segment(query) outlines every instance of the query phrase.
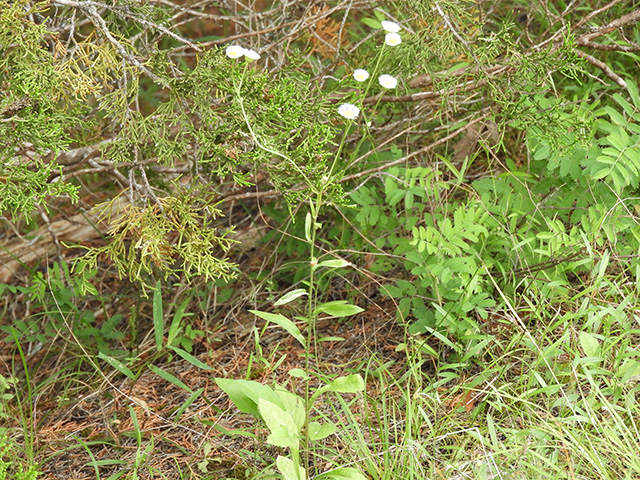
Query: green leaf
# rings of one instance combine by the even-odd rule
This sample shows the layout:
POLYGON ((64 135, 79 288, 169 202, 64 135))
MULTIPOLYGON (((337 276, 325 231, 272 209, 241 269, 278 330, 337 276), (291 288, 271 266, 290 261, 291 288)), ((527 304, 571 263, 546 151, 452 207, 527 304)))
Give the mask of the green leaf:
POLYGON ((180 330, 181 321, 183 317, 190 314, 185 314, 185 311, 191 299, 192 298, 187 298, 178 308, 175 313, 172 320, 171 324, 169 328, 167 340, 167 346, 171 346, 176 338, 180 330))
POLYGON ((185 360, 197 367, 206 370, 213 370, 213 368, 203 362, 187 352, 177 347, 170 346, 168 347, 185 360))
POLYGON ((275 390, 280 399, 283 410, 289 414, 296 428, 296 432, 300 432, 305 423, 306 415, 304 405, 302 400, 299 396, 280 387, 275 390))
MULTIPOLYGON (((610 168, 604 168, 600 170, 599 170, 592 174, 592 178, 596 180, 604 178, 604 177, 608 176, 611 170, 610 168)), ((597 159, 600 160, 600 159, 601 158, 597 159)))
POLYGON ((317 264, 317 267, 340 268, 342 268, 347 267, 352 265, 351 263, 343 259, 331 259, 333 260, 329 260, 323 261, 317 264))
POLYGON ((308 242, 311 242, 311 230, 313 222, 313 220, 310 212, 307 212, 305 219, 305 237, 308 242))
POLYGON ((189 387, 176 377, 169 373, 159 368, 152 364, 150 364, 149 369, 165 380, 189 392, 189 393, 193 393, 193 390, 189 388, 189 387))
POLYGON ((490 438, 493 444, 496 448, 500 448, 500 443, 497 436, 493 419, 490 413, 487 413, 487 427, 489 435, 490 438))
POLYGON ((123 475, 128 472, 125 471, 127 470, 120 470, 120 471, 115 473, 106 479, 107 480, 117 480, 123 475))
MULTIPOLYGON (((397 160, 403 157, 403 150, 396 145, 392 144, 389 151, 390 151, 392 161, 393 160, 397 160)), ((374 13, 378 13, 376 10, 374 13)))
POLYGON ((325 336, 327 337, 322 337, 318 339, 318 342, 334 342, 345 341, 345 338, 336 336, 325 336))
POLYGON ((231 436, 236 435, 245 436, 253 439, 257 442, 259 440, 257 435, 253 433, 246 430, 236 429, 230 430, 223 427, 222 425, 213 423, 211 427, 222 434, 231 436))
POLYGON ((296 325, 290 320, 284 316, 280 314, 276 314, 253 310, 250 310, 250 312, 263 319, 275 323, 284 329, 300 342, 305 349, 306 347, 306 340, 296 325))
POLYGON ((179 408, 173 415, 173 422, 177 422, 186 409, 204 392, 204 388, 199 388, 191 394, 183 404, 179 408))
POLYGON ((315 476, 314 479, 319 480, 367 480, 367 477, 362 474, 358 469, 350 467, 341 467, 319 475, 315 476))
POLYGON ((309 431, 309 436, 310 440, 315 441, 323 439, 336 432, 336 426, 332 422, 321 424, 318 422, 310 422, 308 427, 309 431))
POLYGON ((302 369, 298 368, 294 368, 290 370, 289 369, 288 374, 291 376, 297 378, 306 379, 310 378, 308 374, 302 369))
POLYGON ((287 293, 274 303, 274 306, 279 306, 284 305, 300 297, 308 294, 305 289, 296 289, 287 293))
POLYGON ((640 109, 640 97, 638 92, 638 88, 637 84, 632 81, 627 81, 627 89, 630 95, 632 101, 635 107, 635 108, 640 109))
POLYGON ((620 378, 620 382, 623 384, 629 381, 633 377, 640 376, 640 363, 636 360, 627 358, 620 367, 615 374, 620 378))
POLYGON ((390 206, 394 206, 398 204, 405 196, 405 190, 401 189, 397 189, 387 195, 387 202, 388 202, 390 206))
POLYGON ((93 466, 91 465, 100 466, 123 465, 127 464, 127 461, 118 459, 104 459, 106 460, 102 460, 92 461, 87 463, 86 466, 93 466))
POLYGON ((161 286, 161 282, 159 279, 154 290, 153 301, 153 313, 154 333, 156 349, 161 350, 163 341, 164 325, 164 321, 161 286))
POLYGON ((579 338, 580 344, 583 350, 587 357, 599 357, 600 344, 597 338, 590 334, 586 332, 580 332, 579 338))
POLYGON ((371 18, 366 17, 361 20, 365 25, 366 25, 374 29, 381 29, 382 27, 381 23, 379 20, 371 18))
POLYGON ((354 393, 362 391, 365 389, 365 384, 363 379, 360 374, 352 374, 345 377, 340 377, 334 380, 324 387, 322 388, 326 391, 329 391, 343 393, 354 393))
POLYGON ((124 364, 118 360, 103 353, 103 352, 99 351, 98 354, 99 358, 105 361, 114 368, 121 373, 125 375, 130 379, 135 380, 135 376, 131 370, 124 364))
POLYGON ((614 124, 616 124, 620 126, 622 126, 626 125, 627 121, 621 113, 610 107, 606 106, 602 109, 604 109, 612 120, 614 124))
POLYGON ((301 439, 299 432, 291 415, 286 411, 277 405, 265 399, 259 399, 258 403, 258 407, 260 414, 271 432, 267 439, 267 443, 276 446, 294 448, 298 447, 301 439))
POLYGON ((276 464, 280 472, 283 476, 284 480, 306 480, 307 478, 305 470, 302 466, 298 466, 298 471, 296 475, 296 467, 294 462, 289 458, 281 456, 278 456, 276 460, 276 464))
POLYGON ((635 112, 634 107, 625 100, 622 96, 618 94, 614 94, 612 97, 624 110, 629 116, 633 116, 635 112))
POLYGON ((199 470, 204 474, 208 473, 208 469, 209 461, 207 458, 196 464, 199 470))
POLYGON ((259 399, 265 399, 281 407, 283 406, 280 399, 274 390, 267 386, 254 381, 231 379, 216 378, 215 382, 229 397, 239 410, 253 415, 262 419, 258 406, 259 399))
POLYGON ((130 416, 132 420, 132 424, 134 428, 134 432, 136 440, 137 440, 138 446, 140 446, 142 438, 142 434, 140 428, 137 416, 134 409, 133 409, 131 405, 128 405, 129 413, 130 411, 130 416))
POLYGON ((365 310, 360 307, 355 305, 347 304, 347 302, 343 300, 327 302, 320 305, 316 308, 316 312, 320 312, 336 317, 345 317, 355 315, 365 310))
POLYGON ((310 403, 313 404, 318 397, 326 392, 347 393, 354 393, 362 391, 365 389, 365 384, 363 379, 360 374, 352 374, 345 377, 339 377, 328 384, 320 388, 312 395, 310 403))

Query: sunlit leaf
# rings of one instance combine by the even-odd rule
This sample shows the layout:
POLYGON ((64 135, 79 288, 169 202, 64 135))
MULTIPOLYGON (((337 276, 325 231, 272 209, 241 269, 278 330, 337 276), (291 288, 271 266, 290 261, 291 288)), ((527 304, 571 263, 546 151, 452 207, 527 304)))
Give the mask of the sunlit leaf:
POLYGON ((250 312, 263 319, 275 323, 284 329, 300 342, 302 346, 306 348, 306 340, 296 325, 290 320, 284 316, 280 314, 276 314, 254 310, 250 310, 250 312))
POLYGON ((349 304, 346 301, 341 300, 337 301, 327 302, 319 305, 316 309, 317 312, 319 312, 336 317, 345 317, 355 315, 365 310, 360 307, 355 305, 349 304))
POLYGON ((300 297, 308 294, 305 289, 297 289, 287 293, 274 303, 275 306, 279 306, 284 305, 300 297))

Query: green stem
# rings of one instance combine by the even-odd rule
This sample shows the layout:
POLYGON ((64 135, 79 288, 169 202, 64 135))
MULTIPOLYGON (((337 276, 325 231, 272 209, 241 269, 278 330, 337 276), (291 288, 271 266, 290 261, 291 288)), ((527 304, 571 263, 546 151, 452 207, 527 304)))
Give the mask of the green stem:
MULTIPOLYGON (((300 476, 300 462, 299 449, 295 447, 292 447, 291 450, 295 473, 298 480, 302 480, 300 476)), ((308 472, 308 463, 306 463, 305 467, 305 471, 308 472)), ((307 462, 306 459, 305 462, 307 462)))
MULTIPOLYGON (((364 107, 362 110, 362 114, 364 121, 364 128, 366 129, 367 135, 362 135, 355 148, 353 151, 356 155, 360 150, 361 146, 368 136, 370 138, 367 122, 368 117, 374 118, 373 117, 378 106, 382 95, 380 95, 377 102, 375 103, 370 115, 367 115, 364 111, 364 107)), ((382 57, 384 53, 386 44, 383 44, 377 57, 375 65, 372 71, 368 82, 362 96, 363 99, 367 97, 368 92, 378 73, 382 57)), ((335 157, 334 156, 334 161, 329 172, 329 178, 330 178, 337 160, 339 157, 345 141, 348 129, 345 129, 345 132, 335 157)))
POLYGON ((305 362, 305 371, 307 375, 305 382, 305 393, 304 397, 305 403, 304 442, 304 463, 305 469, 308 473, 310 464, 309 451, 310 442, 309 431, 309 416, 311 408, 309 379, 310 375, 310 369, 311 343, 313 342, 315 352, 317 351, 316 338, 316 320, 317 314, 315 310, 317 303, 317 294, 315 286, 315 270, 317 261, 315 255, 315 246, 318 214, 322 199, 322 191, 319 191, 315 203, 311 200, 309 204, 310 208, 311 224, 309 233, 310 255, 309 292, 309 299, 307 305, 307 315, 308 323, 305 362))
POLYGON ((27 400, 29 401, 24 405, 21 397, 18 393, 15 397, 17 401, 20 414, 20 420, 22 425, 25 444, 25 451, 30 468, 33 464, 34 455, 33 448, 34 429, 33 418, 33 395, 30 378, 28 365, 18 335, 12 325, 11 332, 15 343, 18 350, 24 371, 27 390, 27 400), (28 410, 26 414, 23 408, 23 404, 28 410))
POLYGON ((376 76, 377 75, 382 56, 385 49, 385 44, 383 44, 377 57, 376 63, 372 72, 370 76, 370 79, 364 92, 363 97, 364 98, 366 98, 368 92, 371 86, 371 84, 376 76))

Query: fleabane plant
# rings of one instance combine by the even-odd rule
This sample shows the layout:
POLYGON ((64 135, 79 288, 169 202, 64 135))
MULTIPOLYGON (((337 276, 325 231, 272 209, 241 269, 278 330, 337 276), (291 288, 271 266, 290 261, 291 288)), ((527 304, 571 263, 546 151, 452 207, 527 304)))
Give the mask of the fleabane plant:
POLYGON ((367 80, 368 79, 370 75, 369 74, 366 70, 362 69, 356 69, 353 74, 354 79, 359 82, 363 82, 367 80))
POLYGON ((338 109, 338 113, 342 116, 350 120, 353 120, 357 118, 361 110, 355 105, 349 103, 345 103, 340 105, 338 109))
MULTIPOLYGON (((363 83, 370 79, 371 75, 375 75, 379 70, 382 59, 386 53, 385 46, 393 47, 398 45, 403 41, 399 33, 401 28, 399 24, 385 20, 380 22, 382 29, 385 33, 384 42, 378 53, 376 62, 372 74, 367 70, 361 68, 355 69, 352 75, 356 82, 363 83)), ((343 103, 338 106, 338 114, 349 120, 354 120, 362 113, 356 103, 343 103)), ((398 84, 397 78, 389 74, 385 73, 378 76, 378 82, 380 86, 386 89, 395 89, 398 84)), ((371 87, 371 81, 369 81, 361 94, 362 97, 366 97, 368 92, 371 87)))
POLYGON ((392 33, 387 33, 385 36, 385 41, 386 45, 391 46, 395 46, 399 45, 402 41, 401 36, 397 33, 392 33))
POLYGON ((260 54, 253 50, 249 49, 236 45, 229 45, 225 50, 226 55, 230 58, 235 59, 239 58, 244 57, 252 61, 258 60, 261 58, 260 54))
POLYGON ((400 30, 400 25, 394 22, 384 20, 386 21, 381 21, 381 25, 384 30, 389 33, 398 33, 400 30))
POLYGON ((400 27, 397 23, 390 21, 382 21, 381 24, 382 28, 387 32, 385 36, 385 44, 389 46, 395 46, 399 45, 402 41, 400 34, 399 36, 400 27))
POLYGON ((246 57, 251 60, 258 60, 262 57, 257 52, 251 49, 245 49, 244 52, 245 57, 246 57))
POLYGON ((383 87, 387 89, 393 89, 397 87, 398 82, 396 78, 388 74, 383 74, 378 77, 379 84, 383 87))
POLYGON ((243 47, 236 45, 229 45, 225 50, 226 55, 230 58, 234 59, 239 58, 243 56, 245 51, 243 47))
MULTIPOLYGON (((322 258, 323 253, 317 254, 317 235, 322 226, 318 221, 320 213, 332 199, 332 179, 335 175, 346 133, 331 162, 320 164, 316 158, 304 168, 294 159, 290 150, 281 147, 291 145, 290 141, 279 138, 277 142, 268 134, 269 118, 277 117, 279 125, 286 118, 288 111, 297 112, 304 124, 298 125, 301 135, 297 140, 297 145, 305 145, 309 134, 326 127, 308 125, 308 117, 303 116, 311 106, 301 107, 296 99, 287 104, 264 105, 264 95, 257 100, 254 92, 272 92, 279 83, 269 86, 256 82, 256 78, 267 78, 245 65, 240 75, 231 79, 232 108, 244 124, 237 127, 249 135, 259 152, 272 159, 277 158, 283 168, 296 173, 299 180, 308 186, 308 194, 300 199, 309 206, 305 219, 305 238, 310 247, 309 274, 305 289, 292 290, 273 305, 278 307, 302 297, 306 298, 306 315, 296 317, 297 321, 306 323, 305 333, 290 319, 281 314, 256 310, 250 312, 269 323, 274 323, 293 336, 305 350, 305 368, 290 371, 291 376, 304 382, 304 395, 300 396, 279 386, 273 388, 251 381, 218 378, 216 382, 240 410, 254 415, 264 421, 270 432, 266 443, 289 450, 287 455, 279 455, 276 459, 276 467, 284 480, 304 480, 310 478, 311 445, 333 434, 337 428, 332 422, 319 422, 314 416, 313 404, 322 393, 359 393, 366 387, 359 373, 337 378, 312 392, 310 385, 312 374, 310 359, 316 355, 316 325, 319 317, 334 318, 356 315, 364 310, 360 307, 343 301, 319 303, 318 278, 330 271, 351 266, 350 262, 337 258, 322 258)), ((355 467, 339 467, 315 477, 351 480, 366 480, 365 476, 355 467)), ((345 103, 338 106, 338 113, 348 120, 355 120, 361 112, 355 104, 345 103)), ((353 75, 357 77, 369 76, 368 72, 362 70, 353 75)), ((328 148, 329 138, 324 138, 324 146, 328 148)), ((292 128, 287 128, 287 135, 290 140, 292 128)), ((327 151, 319 150, 316 155, 320 156, 327 151)))

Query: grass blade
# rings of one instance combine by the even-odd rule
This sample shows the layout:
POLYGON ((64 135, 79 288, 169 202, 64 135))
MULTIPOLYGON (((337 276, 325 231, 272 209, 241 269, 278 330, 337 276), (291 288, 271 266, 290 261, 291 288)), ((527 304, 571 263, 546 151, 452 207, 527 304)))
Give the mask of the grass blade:
POLYGON ((193 390, 191 389, 184 383, 176 377, 169 373, 155 366, 150 364, 149 367, 152 371, 162 378, 171 383, 193 394, 193 390))
POLYGON ((161 282, 159 279, 154 290, 153 303, 153 313, 154 333, 156 348, 159 352, 161 350, 163 342, 164 325, 164 321, 161 286, 161 282))
POLYGON ((206 370, 213 370, 213 368, 198 359, 184 350, 177 347, 170 346, 168 347, 185 360, 197 367, 206 370))
POLYGON ((100 359, 104 360, 106 362, 118 371, 133 380, 135 380, 135 376, 133 372, 124 364, 118 360, 103 353, 103 352, 99 351, 98 355, 100 359))
POLYGON ((173 421, 177 422, 186 409, 202 394, 205 388, 200 388, 195 391, 189 397, 180 407, 174 414, 173 421))

